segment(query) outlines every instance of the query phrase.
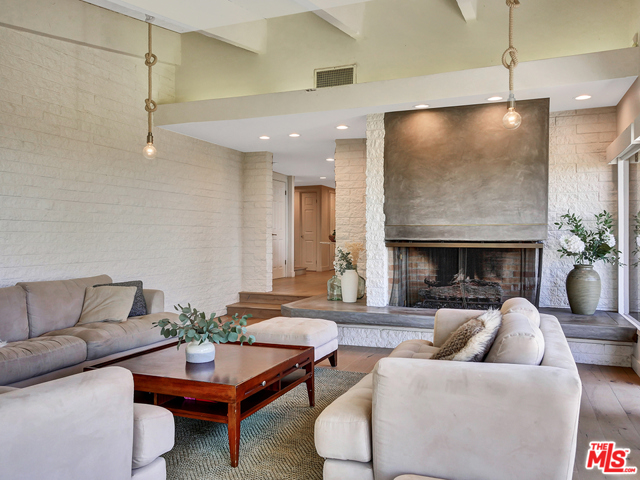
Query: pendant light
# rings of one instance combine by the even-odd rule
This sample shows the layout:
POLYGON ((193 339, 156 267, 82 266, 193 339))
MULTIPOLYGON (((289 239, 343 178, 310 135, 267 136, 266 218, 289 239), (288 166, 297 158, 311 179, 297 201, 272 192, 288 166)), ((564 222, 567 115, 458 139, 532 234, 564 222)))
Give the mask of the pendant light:
POLYGON ((148 68, 148 97, 145 101, 145 109, 148 115, 148 128, 147 143, 143 150, 144 157, 148 159, 153 159, 156 157, 157 151, 153 143, 152 124, 153 126, 153 114, 157 109, 157 104, 152 98, 152 67, 157 63, 157 56, 152 53, 152 22, 155 18, 146 14, 146 21, 148 25, 148 53, 145 54, 145 64, 148 68))
POLYGON ((502 56, 502 63, 509 71, 509 87, 508 110, 503 119, 503 124, 505 128, 511 130, 516 129, 521 125, 522 119, 520 115, 515 109, 514 80, 514 72, 515 68, 518 64, 518 51, 513 45, 513 17, 514 11, 520 4, 519 0, 506 0, 506 3, 509 8, 509 46, 502 56))

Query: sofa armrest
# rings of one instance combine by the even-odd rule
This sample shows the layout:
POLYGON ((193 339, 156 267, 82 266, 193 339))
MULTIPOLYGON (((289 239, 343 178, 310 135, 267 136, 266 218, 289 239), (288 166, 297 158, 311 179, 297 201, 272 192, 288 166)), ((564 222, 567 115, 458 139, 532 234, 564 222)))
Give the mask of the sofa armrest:
POLYGON ((174 445, 175 429, 174 418, 172 413, 166 409, 155 405, 139 404, 134 404, 134 425, 133 448, 132 468, 137 469, 149 465, 161 455, 171 450, 174 445))
POLYGON ((435 316, 434 335, 433 345, 436 347, 441 347, 452 333, 460 326, 470 320, 486 313, 486 311, 480 310, 448 309, 438 309, 435 316))
POLYGON ((145 300, 148 314, 164 312, 165 311, 164 302, 164 295, 163 291, 159 290, 147 289, 143 289, 143 293, 145 300))
POLYGON ((133 434, 133 380, 131 372, 119 367, 108 367, 20 389, 0 395, 0 463, 2 480, 33 479, 80 479, 107 480, 131 478, 133 434))
POLYGON ((448 361, 386 358, 380 360, 374 370, 374 381, 372 418, 374 471, 378 480, 390 480, 407 473, 442 478, 471 478, 499 480, 561 480, 571 479, 575 453, 581 393, 581 383, 577 372, 561 368, 503 364, 468 363, 448 361))

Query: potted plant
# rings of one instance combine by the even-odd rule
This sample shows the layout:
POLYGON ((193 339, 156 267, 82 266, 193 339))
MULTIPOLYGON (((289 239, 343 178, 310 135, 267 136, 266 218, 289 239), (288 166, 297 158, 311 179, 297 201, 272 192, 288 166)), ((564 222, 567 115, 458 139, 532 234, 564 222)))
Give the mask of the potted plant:
POLYGON ((336 251, 336 259, 334 263, 335 272, 340 276, 341 289, 342 297, 342 301, 346 303, 355 303, 358 296, 358 282, 359 277, 350 252, 345 252, 342 248, 338 247, 336 251))
POLYGON ((610 213, 604 211, 595 215, 595 228, 589 229, 583 225, 583 220, 574 214, 568 213, 561 216, 561 221, 555 223, 559 230, 563 229, 565 225, 569 228, 570 235, 564 235, 560 240, 560 247, 558 251, 562 257, 568 256, 574 258, 574 268, 568 275, 566 281, 567 294, 572 313, 592 316, 595 312, 599 301, 601 290, 601 282, 599 274, 592 268, 597 261, 603 261, 607 263, 618 264, 620 252, 614 248, 617 241, 611 232, 613 221, 610 213))
POLYGON ((330 243, 331 242, 335 242, 336 232, 334 228, 332 235, 331 233, 329 236, 330 243))
POLYGON ((160 333, 166 338, 178 337, 179 341, 177 346, 178 350, 182 342, 187 343, 186 352, 186 361, 192 363, 203 363, 213 361, 215 357, 215 344, 240 341, 241 346, 245 341, 250 345, 255 342, 255 336, 246 334, 247 319, 252 315, 245 315, 238 320, 238 314, 233 315, 232 320, 224 322, 220 316, 216 318, 213 312, 208 318, 205 313, 193 308, 188 304, 187 308, 180 305, 173 306, 179 313, 179 323, 173 322, 166 318, 153 323, 154 327, 162 328, 160 333))

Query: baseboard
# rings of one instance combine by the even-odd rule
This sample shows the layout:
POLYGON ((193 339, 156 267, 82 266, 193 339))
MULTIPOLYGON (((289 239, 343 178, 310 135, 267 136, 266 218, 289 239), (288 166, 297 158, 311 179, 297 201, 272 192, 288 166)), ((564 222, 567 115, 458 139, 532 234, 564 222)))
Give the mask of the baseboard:
POLYGON ((640 377, 640 360, 634 356, 632 356, 631 359, 631 367, 640 377))

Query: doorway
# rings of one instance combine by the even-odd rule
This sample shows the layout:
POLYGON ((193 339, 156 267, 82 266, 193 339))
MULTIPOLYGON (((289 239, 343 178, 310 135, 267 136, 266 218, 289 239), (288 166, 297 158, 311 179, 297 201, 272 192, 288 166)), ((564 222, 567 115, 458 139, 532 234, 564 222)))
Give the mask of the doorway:
POLYGON ((272 204, 273 212, 273 217, 272 240, 273 246, 272 250, 273 254, 273 269, 272 278, 275 279, 286 277, 287 228, 287 182, 280 179, 273 178, 273 200, 272 204))
POLYGON ((295 226, 294 256, 296 273, 303 271, 323 272, 333 269, 334 245, 329 238, 335 228, 335 190, 330 187, 321 186, 303 186, 295 188, 294 210, 295 226))

